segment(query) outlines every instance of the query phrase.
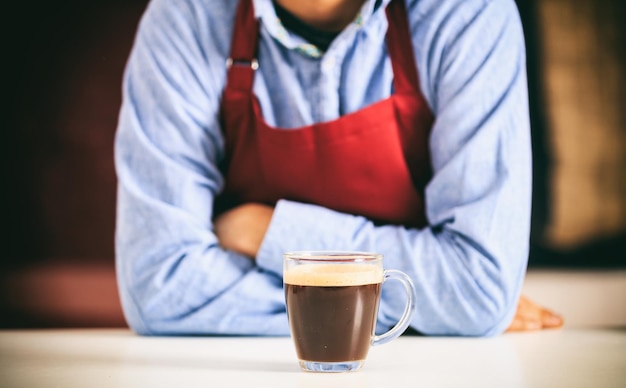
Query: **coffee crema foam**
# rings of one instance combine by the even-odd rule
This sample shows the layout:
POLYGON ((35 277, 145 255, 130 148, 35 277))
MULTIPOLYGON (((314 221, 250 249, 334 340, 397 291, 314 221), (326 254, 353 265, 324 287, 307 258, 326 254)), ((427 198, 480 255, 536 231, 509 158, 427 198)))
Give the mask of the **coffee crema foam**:
POLYGON ((328 287, 345 286, 356 286, 381 283, 383 279, 383 271, 379 266, 372 264, 313 264, 311 265, 299 265, 291 268, 286 271, 283 276, 285 283, 291 285, 328 287))

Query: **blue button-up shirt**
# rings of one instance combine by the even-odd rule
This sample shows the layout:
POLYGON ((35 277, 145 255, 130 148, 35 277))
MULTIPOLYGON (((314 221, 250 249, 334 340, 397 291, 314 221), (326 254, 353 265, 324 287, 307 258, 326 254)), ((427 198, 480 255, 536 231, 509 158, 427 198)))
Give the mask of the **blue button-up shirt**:
MULTIPOLYGON (((407 0, 409 22, 422 91, 436 118, 430 139, 434 175, 425 191, 426 212, 430 226, 420 230, 394 226, 377 226, 363 217, 303 203, 280 200, 255 261, 220 247, 212 226, 213 200, 225 185, 217 164, 224 156, 224 142, 218 118, 237 1, 189 0, 184 1, 152 0, 142 18, 125 74, 115 157, 119 181, 116 238, 117 273, 124 312, 131 327, 140 334, 214 333, 288 335, 282 280, 282 252, 294 250, 357 250, 383 253, 385 267, 406 271, 417 286, 417 311, 410 326, 423 333, 437 335, 491 335, 503 332, 512 318, 526 267, 529 241, 531 184, 531 159, 524 44, 520 21, 513 0, 407 0)), ((385 43, 387 0, 378 8, 375 0, 366 0, 357 18, 322 52, 283 28, 269 0, 254 0, 255 14, 260 19, 259 64, 253 85, 266 121, 285 130, 337 118, 390 96, 393 74, 385 43)), ((403 289, 390 282, 383 286, 378 331, 394 325, 404 309, 403 289)))

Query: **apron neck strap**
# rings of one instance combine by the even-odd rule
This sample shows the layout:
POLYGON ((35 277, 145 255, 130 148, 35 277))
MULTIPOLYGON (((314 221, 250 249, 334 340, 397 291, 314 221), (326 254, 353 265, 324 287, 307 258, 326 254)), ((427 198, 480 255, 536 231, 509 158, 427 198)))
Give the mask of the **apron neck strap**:
POLYGON ((387 46, 392 65, 394 76, 394 87, 396 92, 403 93, 420 92, 420 88, 412 41, 412 37, 408 23, 408 16, 405 3, 405 0, 392 0, 386 9, 386 12, 389 25, 386 37, 387 46))
POLYGON ((251 91, 254 78, 254 71, 258 68, 257 53, 259 26, 258 20, 255 18, 252 0, 240 0, 238 6, 234 23, 230 55, 226 63, 228 74, 227 83, 232 87, 239 90, 246 91, 251 91))

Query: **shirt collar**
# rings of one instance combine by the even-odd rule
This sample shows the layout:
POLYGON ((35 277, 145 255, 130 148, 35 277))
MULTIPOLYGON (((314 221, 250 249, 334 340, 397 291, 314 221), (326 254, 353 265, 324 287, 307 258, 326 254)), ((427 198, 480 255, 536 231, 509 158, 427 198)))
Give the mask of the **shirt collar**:
MULTIPOLYGON (((308 56, 316 58, 320 57, 324 54, 320 49, 304 40, 300 37, 291 33, 284 28, 276 15, 272 0, 253 0, 255 16, 273 37, 283 44, 285 47, 299 51, 308 56)), ((375 13, 386 7, 391 0, 383 0, 379 7, 375 8, 379 0, 366 0, 352 23, 344 29, 340 35, 344 34, 348 29, 360 28, 365 25, 375 13)))

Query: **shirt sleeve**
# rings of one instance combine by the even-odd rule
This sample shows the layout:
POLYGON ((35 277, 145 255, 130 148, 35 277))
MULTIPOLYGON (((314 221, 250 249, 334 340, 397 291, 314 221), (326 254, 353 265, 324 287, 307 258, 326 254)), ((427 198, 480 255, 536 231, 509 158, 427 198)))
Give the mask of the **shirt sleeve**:
MULTIPOLYGON (((383 252, 385 267, 402 270, 412 278, 418 294, 417 311, 411 326, 421 333, 432 335, 462 335, 485 336, 498 334, 506 329, 515 311, 527 262, 529 240, 531 197, 531 158, 524 43, 520 20, 513 1, 458 2, 446 10, 443 5, 429 18, 432 28, 415 28, 420 36, 414 36, 422 86, 436 117, 430 140, 434 176, 426 188, 425 199, 429 227, 419 230, 393 226, 376 226, 365 218, 336 212, 313 205, 284 201, 279 202, 257 259, 259 266, 281 275, 280 252, 296 249, 338 249, 383 252)), ((380 330, 388 328, 399 319, 404 307, 403 289, 391 283, 385 284, 379 314, 380 330)), ((414 10, 416 3, 435 3, 408 1, 412 21, 429 10, 414 10)))
MULTIPOLYGON (((257 267, 252 260, 221 248, 212 229, 212 208, 215 195, 222 189, 223 179, 217 167, 223 146, 217 115, 219 99, 225 76, 224 66, 227 49, 221 41, 197 33, 200 24, 211 22, 198 17, 190 2, 152 1, 142 18, 125 74, 122 103, 115 146, 115 160, 119 183, 116 234, 116 265, 119 288, 125 316, 132 329, 141 334, 191 334, 214 333, 243 334, 288 334, 281 277, 276 274, 257 267)), ((222 23, 232 25, 232 16, 221 15, 222 23)), ((201 31, 212 31, 211 26, 201 26, 201 31)))

